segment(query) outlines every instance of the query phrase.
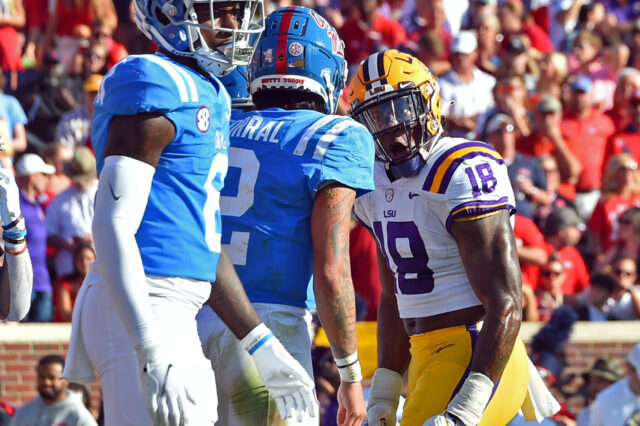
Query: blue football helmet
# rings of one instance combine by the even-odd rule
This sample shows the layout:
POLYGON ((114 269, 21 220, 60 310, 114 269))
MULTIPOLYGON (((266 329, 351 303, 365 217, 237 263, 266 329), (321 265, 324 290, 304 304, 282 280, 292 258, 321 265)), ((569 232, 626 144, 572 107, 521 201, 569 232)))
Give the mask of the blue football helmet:
POLYGON ((138 27, 146 36, 168 51, 176 55, 195 58, 202 69, 215 75, 220 75, 238 65, 248 65, 260 35, 264 28, 264 5, 262 0, 134 0, 135 19, 138 27), (231 34, 230 43, 219 47, 209 47, 202 35, 201 30, 208 30, 231 34), (226 8, 225 13, 229 13, 229 7, 235 8, 230 12, 235 14, 238 24, 236 30, 219 26, 220 20, 221 8, 226 8), (211 24, 203 24, 208 18, 198 17, 194 5, 200 3, 208 5, 211 24))
POLYGON ((346 84, 347 66, 344 56, 344 44, 333 27, 315 11, 299 6, 292 6, 278 9, 268 15, 265 24, 265 29, 259 42, 250 65, 248 74, 251 94, 267 89, 286 89, 307 91, 321 96, 325 103, 327 113, 334 113, 337 107, 339 98, 346 84))
POLYGON ((224 85, 231 99, 232 107, 234 109, 240 109, 249 110, 255 108, 250 94, 248 90, 247 70, 247 66, 238 66, 233 70, 218 78, 223 85, 224 85))

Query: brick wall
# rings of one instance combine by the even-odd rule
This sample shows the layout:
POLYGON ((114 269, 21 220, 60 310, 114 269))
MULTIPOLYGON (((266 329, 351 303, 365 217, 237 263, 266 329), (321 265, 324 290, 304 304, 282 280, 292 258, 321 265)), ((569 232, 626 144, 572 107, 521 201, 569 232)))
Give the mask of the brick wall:
MULTIPOLYGON (((36 394, 36 374, 35 369, 38 359, 45 355, 53 353, 64 355, 67 350, 71 327, 67 324, 9 324, 0 326, 0 397, 7 402, 19 406, 32 399, 36 394)), ((597 357, 614 357, 624 362, 629 351, 636 343, 640 342, 640 322, 611 322, 609 323, 576 323, 570 341, 566 347, 566 353, 569 366, 565 369, 565 373, 579 375, 589 369, 597 357)), ((523 325, 521 335, 525 342, 529 342, 542 324, 528 323, 523 325)), ((96 382, 89 387, 95 407, 100 397, 99 386, 96 382)), ((568 401, 570 406, 577 414, 582 406, 582 399, 576 396, 568 401)), ((568 388, 570 391, 579 389, 581 382, 578 377, 568 388)))

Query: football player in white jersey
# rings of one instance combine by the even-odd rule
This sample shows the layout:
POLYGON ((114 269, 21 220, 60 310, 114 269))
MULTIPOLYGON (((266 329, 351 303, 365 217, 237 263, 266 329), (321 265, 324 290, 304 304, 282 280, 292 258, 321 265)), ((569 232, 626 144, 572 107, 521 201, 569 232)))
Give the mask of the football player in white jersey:
POLYGON ((504 162, 498 153, 487 144, 443 136, 444 125, 438 83, 425 65, 412 56, 392 50, 371 55, 361 63, 349 86, 350 115, 369 129, 376 143, 375 190, 355 200, 355 214, 376 238, 383 289, 378 314, 378 368, 374 375, 368 406, 368 425, 395 425, 403 374, 408 365, 408 393, 401 425, 503 425, 516 415, 526 398, 529 372, 526 350, 518 335, 521 323, 521 278, 511 220, 515 202, 504 162))

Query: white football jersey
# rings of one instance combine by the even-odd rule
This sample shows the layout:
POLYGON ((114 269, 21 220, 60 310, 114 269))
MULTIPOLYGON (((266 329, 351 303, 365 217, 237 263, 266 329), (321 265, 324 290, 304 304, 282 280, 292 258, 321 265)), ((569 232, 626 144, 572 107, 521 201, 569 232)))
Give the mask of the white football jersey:
POLYGON ((454 220, 476 216, 505 209, 515 213, 515 200, 504 160, 492 147, 484 143, 458 138, 442 138, 431 151, 426 164, 417 175, 391 182, 381 162, 376 162, 374 177, 376 190, 356 199, 355 212, 359 220, 370 229, 375 236, 395 277, 395 291, 401 318, 425 317, 461 309, 481 304, 470 284, 455 240, 449 231, 454 220))

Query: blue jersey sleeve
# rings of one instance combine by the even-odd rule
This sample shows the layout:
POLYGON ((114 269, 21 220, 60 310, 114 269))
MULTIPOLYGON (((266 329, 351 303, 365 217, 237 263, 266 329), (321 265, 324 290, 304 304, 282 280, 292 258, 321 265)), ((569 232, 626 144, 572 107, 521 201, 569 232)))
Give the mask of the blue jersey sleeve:
POLYGON ((309 177, 308 183, 311 194, 315 197, 318 188, 323 182, 334 181, 355 189, 360 195, 374 189, 373 172, 374 158, 374 142, 369 132, 362 125, 347 117, 331 121, 325 128, 320 130, 313 136, 315 148, 313 154, 313 159, 318 161, 318 166, 309 177))
POLYGON ((176 109, 189 98, 184 96, 188 89, 183 76, 179 72, 177 67, 172 66, 167 60, 158 58, 154 55, 145 55, 143 56, 131 56, 118 63, 106 76, 98 100, 106 112, 115 115, 131 115, 148 112, 166 113, 176 109))
MULTIPOLYGON (((9 117, 10 121, 14 126, 17 124, 27 124, 28 120, 26 115, 22 107, 16 98, 12 97, 7 97, 9 101, 9 117)), ((13 133, 13 128, 9 130, 13 133)))

